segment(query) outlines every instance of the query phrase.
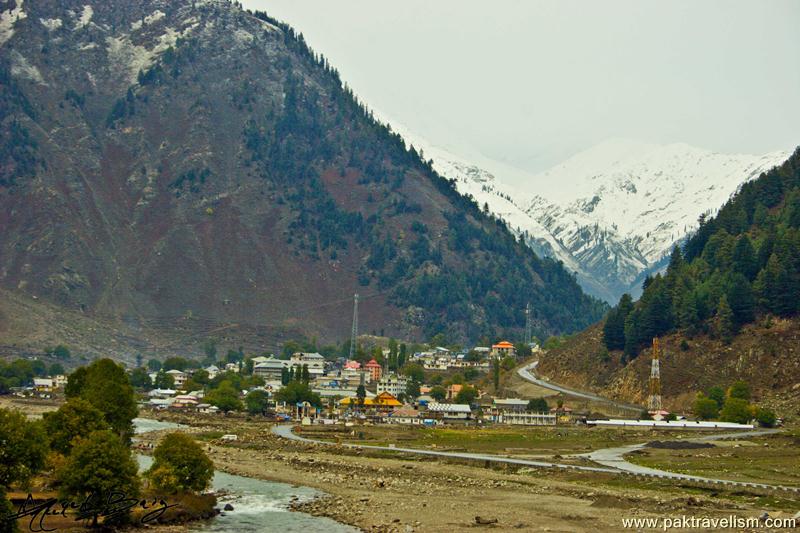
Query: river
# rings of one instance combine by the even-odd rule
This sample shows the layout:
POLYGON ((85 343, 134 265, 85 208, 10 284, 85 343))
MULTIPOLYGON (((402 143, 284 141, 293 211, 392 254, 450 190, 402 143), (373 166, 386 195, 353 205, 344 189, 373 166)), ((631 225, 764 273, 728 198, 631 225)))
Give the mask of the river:
MULTIPOLYGON (((359 530, 323 517, 316 517, 303 513, 289 511, 289 505, 293 499, 306 501, 324 494, 315 489, 233 475, 222 472, 216 472, 212 482, 212 489, 223 492, 217 503, 220 508, 229 503, 234 506, 234 511, 224 513, 206 522, 199 522, 191 526, 188 530, 198 533, 214 532, 223 533, 248 532, 258 532, 351 533, 359 530)), ((155 420, 138 418, 134 420, 136 433, 167 429, 179 429, 181 425, 155 420)), ((139 454, 138 458, 141 470, 148 468, 152 461, 151 457, 139 454)))

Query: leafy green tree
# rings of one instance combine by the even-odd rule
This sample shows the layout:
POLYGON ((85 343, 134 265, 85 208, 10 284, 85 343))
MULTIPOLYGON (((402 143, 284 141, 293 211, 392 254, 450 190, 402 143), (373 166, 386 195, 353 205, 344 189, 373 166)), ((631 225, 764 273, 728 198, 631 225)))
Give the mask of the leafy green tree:
POLYGON ((203 344, 203 350, 205 354, 205 362, 208 364, 214 364, 217 359, 217 340, 212 338, 208 338, 203 344))
POLYGON ((755 417, 759 424, 764 427, 773 427, 777 421, 777 417, 774 411, 762 407, 757 408, 755 413, 755 417))
POLYGON ((543 413, 549 412, 549 406, 547 402, 544 398, 536 398, 529 400, 526 410, 530 412, 534 412, 543 413))
POLYGON ((479 374, 478 370, 474 368, 468 368, 464 370, 463 375, 465 380, 470 381, 471 381, 477 378, 479 374))
POLYGON ((397 368, 402 368, 405 366, 407 358, 407 346, 405 343, 401 343, 399 347, 398 357, 397 364, 397 368))
POLYGON ((406 387, 406 396, 409 398, 414 400, 420 396, 420 383, 412 379, 408 383, 406 387))
POLYGON ((309 385, 300 381, 293 381, 288 384, 275 393, 275 397, 276 401, 280 401, 292 405, 303 402, 307 402, 316 407, 321 407, 322 403, 319 395, 313 392, 309 385))
POLYGON ((15 514, 16 510, 10 501, 7 499, 4 487, 0 486, 0 533, 17 533, 19 530, 16 521, 10 520, 6 520, 5 517, 15 514))
POLYGON ((26 485, 30 478, 44 467, 47 450, 47 437, 40 423, 28 421, 22 413, 0 407, 0 489, 15 483, 26 485))
POLYGON ((62 364, 58 363, 55 363, 51 364, 48 370, 48 375, 52 376, 63 375, 65 372, 64 366, 62 364))
POLYGON ((266 410, 268 405, 269 395, 265 390, 260 389, 256 389, 249 392, 245 397, 245 404, 247 412, 251 414, 263 414, 266 410))
POLYGON ((357 404, 359 408, 363 407, 365 402, 366 396, 366 389, 363 384, 359 384, 356 391, 357 404))
POLYGON ((56 358, 61 359, 71 359, 71 353, 68 347, 62 344, 60 344, 52 348, 48 348, 45 352, 49 355, 56 358))
POLYGON ((78 367, 68 376, 65 388, 65 396, 69 398, 78 396, 83 388, 86 380, 87 371, 87 367, 78 367))
MULTIPOLYGON (((56 474, 59 485, 60 496, 65 499, 93 501, 95 505, 88 505, 91 515, 84 518, 91 518, 94 527, 98 522, 98 515, 102 509, 102 502, 107 501, 110 495, 119 492, 130 498, 139 496, 140 487, 138 472, 138 466, 129 449, 116 433, 108 430, 90 432, 85 438, 81 438, 76 441, 68 458, 56 474)), ((105 517, 104 525, 127 523, 128 515, 126 510, 118 515, 105 517)))
POLYGON ((124 369, 111 359, 105 358, 94 361, 87 367, 77 395, 86 400, 96 408, 102 412, 106 421, 115 432, 122 438, 124 442, 128 442, 133 433, 133 425, 132 420, 137 416, 138 412, 133 388, 124 369))
POLYGON ((163 371, 176 370, 185 371, 190 365, 190 361, 185 358, 177 356, 172 356, 164 360, 162 367, 163 371))
POLYGON ((720 413, 720 418, 722 421, 743 424, 747 424, 753 416, 753 413, 747 400, 729 396, 726 400, 724 405, 720 413))
POLYGON ((478 396, 478 392, 476 388, 469 385, 464 385, 461 389, 457 394, 455 398, 455 403, 462 404, 472 404, 478 396))
POLYGON ((95 431, 111 429, 105 420, 104 414, 87 401, 78 397, 70 399, 57 410, 43 415, 44 425, 50 440, 50 448, 66 456, 70 454, 75 439, 95 431))
POLYGON ((692 411, 696 417, 702 420, 708 420, 716 418, 719 413, 719 407, 714 399, 708 397, 699 392, 694 402, 692 411))
POLYGON ((167 374, 163 369, 157 373, 153 384, 155 388, 165 390, 173 388, 174 384, 174 378, 171 374, 167 374))
POLYGON ((194 382, 200 385, 208 385, 210 382, 209 372, 204 369, 198 369, 193 372, 191 378, 194 382))
POLYGON ((166 435, 155 449, 153 455, 153 463, 145 474, 151 481, 157 490, 170 493, 185 492, 201 492, 209 486, 214 474, 214 466, 199 444, 185 433, 176 432, 166 435))
POLYGON ((243 406, 239 398, 239 390, 229 381, 222 381, 218 387, 210 391, 205 397, 207 402, 217 407, 222 411, 226 413, 230 411, 241 410, 243 406))
POLYGON ((130 377, 130 382, 133 387, 137 389, 146 390, 150 390, 152 387, 152 381, 146 369, 140 367, 132 370, 130 377))
POLYGON ((157 359, 150 359, 147 364, 147 368, 152 372, 157 372, 161 370, 162 366, 161 362, 157 359))
POLYGON ((437 386, 432 387, 429 395, 434 399, 439 402, 441 402, 445 400, 447 396, 447 391, 444 387, 440 385, 435 385, 437 386))
POLYGON ((729 388, 727 392, 727 397, 732 398, 741 399, 746 401, 750 401, 751 397, 751 393, 749 385, 745 381, 740 380, 733 383, 729 388))
POLYGON ((712 399, 717 403, 717 410, 721 409, 724 404, 726 396, 725 390, 721 387, 717 386, 712 386, 707 392, 707 396, 712 399))
POLYGON ((410 363, 403 367, 403 372, 410 380, 415 381, 419 383, 423 383, 425 378, 424 374, 424 370, 422 366, 416 363, 410 363))

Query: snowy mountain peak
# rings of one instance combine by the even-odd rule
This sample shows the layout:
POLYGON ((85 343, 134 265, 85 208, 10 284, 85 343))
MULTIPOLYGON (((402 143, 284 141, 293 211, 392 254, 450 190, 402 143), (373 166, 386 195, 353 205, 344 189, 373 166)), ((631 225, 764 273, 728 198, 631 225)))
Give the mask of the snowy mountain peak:
POLYGON ((660 145, 621 138, 610 139, 581 152, 545 171, 535 175, 469 151, 470 156, 456 155, 456 149, 444 149, 392 123, 394 129, 431 159, 440 174, 455 181, 460 192, 471 195, 481 206, 488 205, 490 211, 504 218, 511 228, 521 234, 537 253, 560 260, 577 274, 578 280, 587 292, 614 304, 625 291, 638 296, 644 276, 662 267, 672 247, 696 229, 699 216, 719 209, 741 185, 789 158, 790 149, 761 155, 723 154, 681 143, 660 145))

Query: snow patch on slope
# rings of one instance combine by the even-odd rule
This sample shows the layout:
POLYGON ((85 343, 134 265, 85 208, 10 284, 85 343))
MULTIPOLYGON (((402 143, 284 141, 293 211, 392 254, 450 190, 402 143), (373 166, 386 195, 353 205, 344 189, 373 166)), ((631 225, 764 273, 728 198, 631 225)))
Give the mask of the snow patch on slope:
POLYGON ((81 29, 87 26, 91 22, 93 15, 93 9, 91 5, 88 4, 83 7, 81 14, 76 23, 74 29, 77 30, 81 29))
POLYGON ((59 18, 45 19, 40 18, 41 24, 46 27, 49 31, 53 31, 58 29, 62 27, 63 23, 62 19, 59 18))
POLYGON ((14 26, 17 21, 26 18, 27 14, 23 9, 23 0, 17 0, 14 8, 6 10, 4 7, 0 14, 0 46, 6 43, 14 34, 14 26))

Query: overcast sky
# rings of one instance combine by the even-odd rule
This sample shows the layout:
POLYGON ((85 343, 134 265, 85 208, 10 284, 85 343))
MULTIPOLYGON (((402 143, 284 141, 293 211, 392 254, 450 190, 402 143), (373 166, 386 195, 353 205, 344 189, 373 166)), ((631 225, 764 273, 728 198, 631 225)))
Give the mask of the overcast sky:
POLYGON ((800 145, 800 1, 645 1, 427 0, 243 0, 245 8, 260 9, 296 27, 316 51, 324 54, 368 105, 436 144, 457 149, 464 155, 475 152, 532 171, 542 170, 576 152, 615 136, 657 143, 682 142, 722 152, 761 153, 800 145))

